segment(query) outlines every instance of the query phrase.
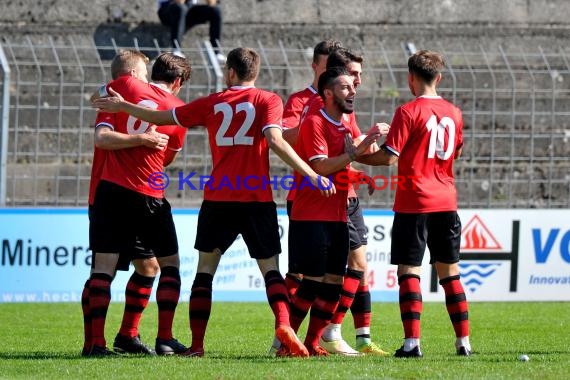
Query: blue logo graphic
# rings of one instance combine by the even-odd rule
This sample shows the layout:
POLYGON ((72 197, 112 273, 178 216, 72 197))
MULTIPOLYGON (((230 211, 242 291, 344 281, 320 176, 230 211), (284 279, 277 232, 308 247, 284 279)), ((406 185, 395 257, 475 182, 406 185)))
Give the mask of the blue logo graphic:
POLYGON ((167 174, 163 172, 155 172, 150 175, 149 174, 148 182, 149 186, 154 190, 163 190, 167 188, 170 182, 170 180, 167 174))
POLYGON ((503 263, 479 263, 475 264, 465 263, 459 263, 460 273, 463 283, 471 292, 475 292, 483 283, 485 279, 492 275, 503 263))

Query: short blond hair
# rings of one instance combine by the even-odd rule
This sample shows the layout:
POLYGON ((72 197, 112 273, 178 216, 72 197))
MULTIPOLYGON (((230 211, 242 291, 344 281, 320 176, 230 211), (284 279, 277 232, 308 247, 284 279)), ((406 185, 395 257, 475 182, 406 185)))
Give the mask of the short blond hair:
POLYGON ((113 59, 111 63, 111 70, 112 78, 115 79, 123 75, 130 73, 131 70, 136 69, 136 66, 139 60, 142 60, 146 65, 149 61, 149 58, 141 52, 137 50, 119 50, 117 54, 113 59))

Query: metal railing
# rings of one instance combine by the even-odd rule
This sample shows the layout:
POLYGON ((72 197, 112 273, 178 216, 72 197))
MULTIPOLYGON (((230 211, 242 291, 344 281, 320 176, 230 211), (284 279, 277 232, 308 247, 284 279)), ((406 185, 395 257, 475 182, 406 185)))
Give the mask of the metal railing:
MULTIPOLYGON (((465 147, 463 158, 456 162, 456 177, 461 207, 528 208, 557 208, 570 206, 570 147, 570 69, 568 51, 551 46, 548 50, 538 47, 532 51, 517 48, 470 46, 456 48, 435 47, 446 56, 448 67, 439 89, 441 95, 458 105, 463 110, 465 147)), ((6 64, 2 66, 2 137, 2 170, 0 174, 0 200, 7 206, 81 206, 86 204, 92 155, 95 112, 89 105, 88 97, 99 85, 110 79, 109 60, 100 58, 120 47, 95 46, 92 41, 74 39, 33 41, 29 38, 12 40, 6 37, 0 46, 0 61, 4 51, 6 64)), ((389 122, 396 107, 411 99, 407 84, 407 53, 405 43, 362 50, 365 60, 362 84, 358 89, 356 109, 358 121, 364 132, 377 121, 389 122)), ((304 46, 285 46, 280 41, 271 47, 258 42, 257 48, 262 58, 262 67, 257 86, 277 93, 285 99, 291 92, 304 88, 312 79, 311 58, 304 46)), ((203 129, 190 129, 184 149, 167 173, 172 174, 173 183, 166 193, 174 207, 199 206, 202 192, 177 189, 177 172, 208 174, 211 168, 208 140, 203 129)), ((197 43, 195 47, 183 50, 193 66, 192 78, 179 95, 185 102, 218 90, 221 80, 207 46, 197 43)), ((361 198, 366 207, 391 208, 395 191, 389 188, 361 198)), ((363 167, 372 175, 395 175, 395 168, 363 167)), ((278 176, 289 172, 284 164, 272 156, 272 172, 278 176)), ((279 205, 284 205, 285 191, 277 190, 274 194, 279 205)), ((144 47, 133 44, 144 51, 162 52, 158 45, 144 47)))

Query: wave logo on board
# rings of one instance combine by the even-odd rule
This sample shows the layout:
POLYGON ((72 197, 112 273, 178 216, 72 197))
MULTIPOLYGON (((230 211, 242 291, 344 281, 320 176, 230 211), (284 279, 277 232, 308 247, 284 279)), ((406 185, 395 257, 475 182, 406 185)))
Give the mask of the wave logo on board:
POLYGON ((494 273, 503 263, 492 262, 494 263, 459 263, 461 279, 464 286, 472 292, 476 292, 479 287, 483 285, 484 281, 494 273))
MULTIPOLYGON (((496 250, 500 250, 503 248, 479 216, 475 215, 469 221, 462 230, 461 251, 476 251, 483 252, 496 250)), ((463 284, 472 292, 476 292, 479 287, 483 285, 484 281, 494 273, 503 264, 495 262, 480 262, 476 263, 460 263, 460 272, 463 284)))

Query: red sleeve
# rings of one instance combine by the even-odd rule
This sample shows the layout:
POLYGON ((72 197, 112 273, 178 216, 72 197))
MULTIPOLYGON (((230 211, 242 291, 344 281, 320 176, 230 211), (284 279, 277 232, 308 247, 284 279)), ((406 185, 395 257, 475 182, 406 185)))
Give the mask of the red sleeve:
POLYGON ((463 139, 463 122, 462 113, 458 108, 458 114, 457 118, 458 120, 458 124, 456 127, 456 149, 462 148, 464 144, 463 139))
POLYGON ((318 158, 328 158, 328 146, 324 131, 322 118, 315 115, 306 118, 302 123, 299 132, 299 139, 302 143, 300 148, 302 153, 307 158, 308 162, 318 158))
POLYGON ((405 113, 400 106, 396 111, 393 119, 391 125, 390 130, 386 138, 385 146, 387 146, 391 151, 399 156, 403 148, 406 143, 409 136, 410 128, 409 116, 405 113))
POLYGON ((208 112, 212 111, 213 107, 211 107, 208 97, 201 97, 189 103, 173 109, 173 115, 178 125, 186 128, 200 126, 206 126, 206 121, 208 116, 208 112))
POLYGON ((262 128, 262 132, 268 127, 277 127, 281 128, 282 124, 283 107, 283 103, 281 99, 278 95, 271 93, 267 98, 262 107, 256 111, 261 113, 260 124, 262 128))
POLYGON ((168 148, 171 150, 176 151, 180 151, 183 147, 184 145, 187 128, 176 126, 172 134, 170 134, 168 144, 168 148))
POLYGON ((95 124, 95 128, 99 127, 100 126, 106 126, 112 129, 115 129, 116 122, 115 121, 115 114, 113 113, 102 112, 98 112, 96 118, 95 124))
POLYGON ((291 96, 287 101, 284 107, 283 113, 282 124, 284 129, 289 129, 298 127, 300 123, 301 115, 303 110, 304 104, 300 98, 296 96, 291 96))

